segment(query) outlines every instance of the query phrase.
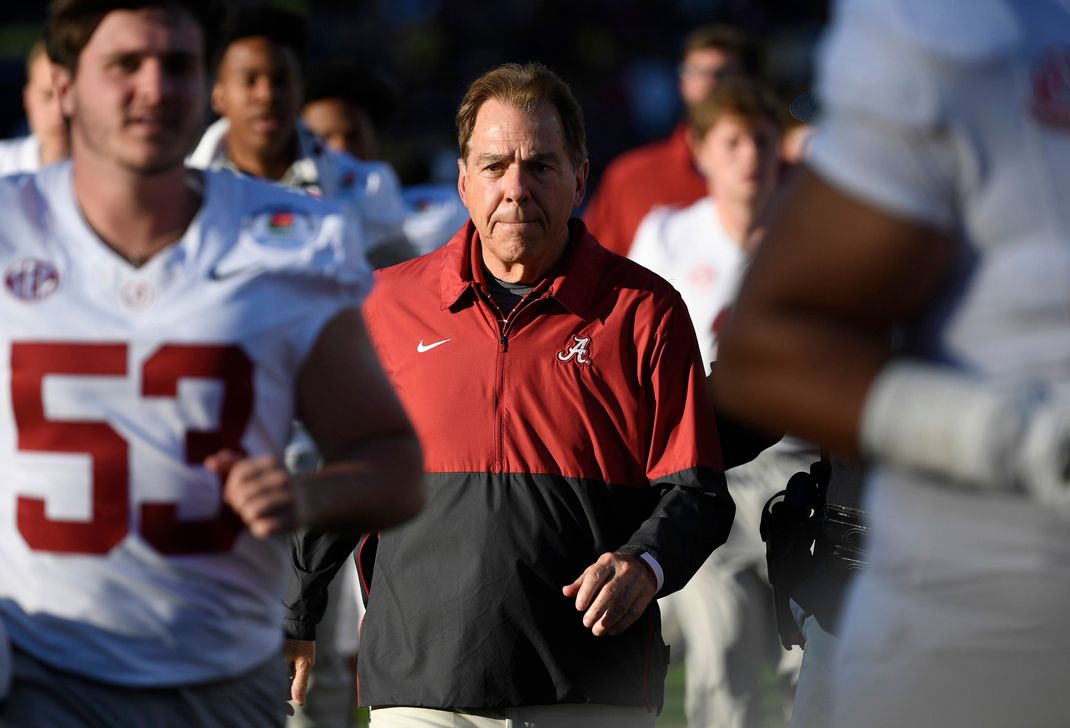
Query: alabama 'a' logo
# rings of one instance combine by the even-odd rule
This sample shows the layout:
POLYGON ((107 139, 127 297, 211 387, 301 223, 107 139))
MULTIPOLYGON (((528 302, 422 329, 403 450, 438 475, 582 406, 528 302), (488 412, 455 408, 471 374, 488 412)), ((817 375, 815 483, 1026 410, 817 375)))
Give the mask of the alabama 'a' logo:
POLYGON ((557 353, 557 358, 563 362, 574 361, 578 364, 583 365, 590 365, 589 351, 590 337, 586 337, 572 336, 570 342, 566 344, 563 350, 557 353))

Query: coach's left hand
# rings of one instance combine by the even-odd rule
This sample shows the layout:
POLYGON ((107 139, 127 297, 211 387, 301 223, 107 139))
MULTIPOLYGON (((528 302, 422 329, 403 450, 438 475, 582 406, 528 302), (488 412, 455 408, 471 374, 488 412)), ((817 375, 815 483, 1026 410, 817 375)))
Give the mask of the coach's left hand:
POLYGON ((576 610, 584 612, 583 625, 591 629, 595 636, 619 634, 629 627, 641 616, 656 594, 657 584, 654 574, 638 557, 628 554, 607 552, 591 565, 572 583, 562 588, 565 597, 575 597, 576 610))

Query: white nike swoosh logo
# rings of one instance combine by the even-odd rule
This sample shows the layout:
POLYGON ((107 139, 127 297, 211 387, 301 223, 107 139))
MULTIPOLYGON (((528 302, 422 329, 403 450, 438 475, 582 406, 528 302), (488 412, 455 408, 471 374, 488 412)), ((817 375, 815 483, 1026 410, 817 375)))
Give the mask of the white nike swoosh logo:
POLYGON ((446 339, 431 344, 425 345, 422 339, 418 344, 417 349, 418 353, 423 353, 448 342, 453 340, 451 339, 446 339))

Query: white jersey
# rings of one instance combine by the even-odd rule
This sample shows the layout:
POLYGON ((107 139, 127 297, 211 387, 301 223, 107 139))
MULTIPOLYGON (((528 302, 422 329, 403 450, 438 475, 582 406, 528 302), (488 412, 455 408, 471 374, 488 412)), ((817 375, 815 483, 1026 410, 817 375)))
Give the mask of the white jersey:
POLYGON ((628 257, 665 278, 681 295, 691 316, 707 373, 717 354, 718 333, 736 297, 747 258, 741 246, 730 237, 718 218, 715 201, 710 197, 705 197, 685 208, 658 207, 648 214, 640 224, 628 257))
POLYGON ((0 176, 36 171, 40 165, 40 144, 38 138, 32 134, 27 136, 0 141, 0 176))
POLYGON ((48 664, 102 681, 137 686, 188 684, 237 675, 271 656, 280 646, 286 545, 279 539, 256 540, 221 501, 221 479, 201 466, 206 456, 223 448, 280 456, 289 436, 299 369, 324 325, 344 309, 357 307, 371 281, 353 231, 338 207, 276 186, 223 173, 204 172, 204 204, 182 238, 136 269, 100 241, 81 216, 73 194, 70 163, 62 163, 35 174, 0 179, 0 207, 7 212, 0 234, 3 316, 0 321, 0 617, 15 644, 48 664))
POLYGON ((405 216, 403 228, 407 239, 415 251, 420 255, 432 252, 447 243, 457 231, 471 218, 458 193, 456 185, 450 184, 421 184, 402 188, 402 196, 405 207, 405 216))
MULTIPOLYGON (((340 201, 354 212, 361 222, 365 249, 369 251, 401 241, 404 237, 402 226, 406 215, 399 179, 391 166, 384 162, 362 160, 330 149, 299 122, 296 128, 298 144, 297 158, 280 181, 282 185, 302 190, 316 196, 340 201)), ((225 140, 230 123, 224 118, 216 121, 207 129, 197 147, 186 162, 191 166, 202 169, 229 169, 236 172, 227 155, 225 140)))

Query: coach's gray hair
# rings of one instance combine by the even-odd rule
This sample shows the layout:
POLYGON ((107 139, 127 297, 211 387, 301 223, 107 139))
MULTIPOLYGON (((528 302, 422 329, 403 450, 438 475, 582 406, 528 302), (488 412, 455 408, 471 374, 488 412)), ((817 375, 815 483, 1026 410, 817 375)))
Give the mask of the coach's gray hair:
POLYGON ((567 84, 554 72, 540 63, 515 64, 509 63, 496 67, 485 73, 472 83, 459 106, 456 116, 459 149, 462 161, 467 159, 476 118, 481 107, 487 100, 494 99, 529 113, 550 103, 559 113, 564 132, 566 151, 573 164, 579 166, 587 158, 586 137, 582 110, 567 84))

